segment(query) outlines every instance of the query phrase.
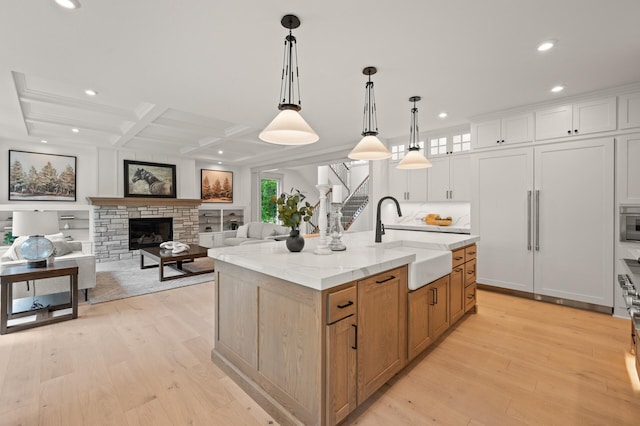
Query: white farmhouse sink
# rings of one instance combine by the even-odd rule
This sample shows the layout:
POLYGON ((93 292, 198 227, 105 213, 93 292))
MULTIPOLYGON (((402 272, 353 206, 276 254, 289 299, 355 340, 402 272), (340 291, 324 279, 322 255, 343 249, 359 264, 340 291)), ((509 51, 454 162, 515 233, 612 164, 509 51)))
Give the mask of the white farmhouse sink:
POLYGON ((451 273, 452 269, 452 256, 451 251, 443 250, 426 249, 419 246, 419 242, 402 240, 400 241, 392 241, 385 243, 378 243, 377 246, 386 249, 411 253, 416 254, 416 260, 408 265, 408 286, 410 290, 415 290, 440 278, 451 273))

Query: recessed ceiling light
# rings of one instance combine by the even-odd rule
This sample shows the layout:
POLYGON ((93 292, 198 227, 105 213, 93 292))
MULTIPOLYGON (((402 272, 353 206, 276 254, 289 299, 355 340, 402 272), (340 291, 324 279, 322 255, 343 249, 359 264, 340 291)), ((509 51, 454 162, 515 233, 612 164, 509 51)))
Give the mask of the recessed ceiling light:
POLYGON ((218 154, 223 154, 223 152, 224 151, 220 150, 219 149, 218 154))
POLYGON ((86 91, 85 89, 85 94, 89 96, 95 96, 99 93, 96 91, 91 89, 87 89, 86 91))
POLYGON ((66 8, 67 9, 76 9, 81 7, 79 0, 55 0, 56 3, 62 7, 66 8))
POLYGON ((441 118, 445 118, 449 115, 445 112, 440 112, 442 113, 439 113, 438 117, 441 118))
POLYGON ((41 140, 41 143, 45 143, 45 144, 49 142, 46 140, 41 140))
POLYGON ((218 164, 220 165, 223 163, 220 161, 218 161, 218 164))
POLYGON ((74 133, 79 133, 79 129, 77 128, 73 128, 70 130, 74 133))
POLYGON ((538 45, 537 50, 541 52, 547 51, 554 47, 554 46, 556 42, 553 40, 547 40, 549 41, 545 41, 538 45))
POLYGON ((565 88, 565 86, 563 85, 555 85, 551 90, 551 92, 556 93, 563 91, 565 88))

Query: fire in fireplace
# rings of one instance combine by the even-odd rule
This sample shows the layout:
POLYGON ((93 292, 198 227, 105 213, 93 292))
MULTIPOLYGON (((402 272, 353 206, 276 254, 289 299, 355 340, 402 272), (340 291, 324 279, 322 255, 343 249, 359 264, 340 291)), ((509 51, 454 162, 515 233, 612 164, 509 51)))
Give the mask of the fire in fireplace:
POLYGON ((173 238, 173 218, 169 217, 167 218, 151 218, 129 219, 129 250, 135 250, 146 247, 156 246, 165 241, 171 241, 173 238))

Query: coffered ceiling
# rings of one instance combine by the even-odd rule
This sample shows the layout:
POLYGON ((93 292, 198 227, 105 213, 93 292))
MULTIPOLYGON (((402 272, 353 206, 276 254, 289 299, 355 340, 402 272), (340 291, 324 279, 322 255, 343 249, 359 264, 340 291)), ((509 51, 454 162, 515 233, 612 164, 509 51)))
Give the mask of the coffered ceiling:
POLYGON ((361 68, 372 65, 379 69, 374 79, 381 138, 391 138, 408 134, 411 95, 420 95, 420 126, 422 131, 467 123, 472 116, 511 107, 559 99, 548 90, 560 82, 568 87, 560 96, 568 96, 640 81, 640 2, 636 0, 485 0, 321 1, 284 0, 229 2, 205 0, 81 0, 82 8, 70 11, 58 7, 53 0, 2 0, 0 8, 0 140, 10 143, 46 141, 63 147, 96 146, 154 152, 231 165, 264 166, 290 160, 303 161, 344 154, 360 139, 365 81, 361 68), (321 137, 319 142, 305 147, 282 147, 261 142, 256 135, 276 115, 285 29, 279 23, 286 13, 298 14, 303 24, 296 30, 304 117, 321 137), (557 46, 546 54, 535 51, 538 42, 557 39, 557 46), (99 92, 93 98, 84 94, 86 88, 99 92), (441 110, 449 114, 445 120, 436 117, 441 110))

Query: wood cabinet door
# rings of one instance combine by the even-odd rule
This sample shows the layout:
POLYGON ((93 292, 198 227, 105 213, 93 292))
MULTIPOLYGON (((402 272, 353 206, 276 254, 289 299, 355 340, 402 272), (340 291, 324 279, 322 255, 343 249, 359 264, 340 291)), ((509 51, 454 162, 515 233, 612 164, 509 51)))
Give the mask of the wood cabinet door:
POLYGON ((617 175, 618 200, 620 204, 640 204, 640 167, 638 167, 638 160, 640 160, 640 133, 634 133, 617 137, 617 175))
POLYGON ((428 286, 424 286, 408 294, 408 359, 411 360, 419 354, 431 344, 433 340, 430 335, 429 318, 429 310, 430 296, 431 292, 428 286))
POLYGON ((496 119, 478 123, 476 123, 471 126, 472 134, 472 142, 474 149, 481 148, 494 147, 498 146, 501 139, 501 119, 496 119))
POLYGON ((533 150, 529 148, 516 148, 507 150, 498 150, 472 154, 472 168, 473 184, 471 213, 472 217, 472 230, 483 237, 477 247, 483 254, 479 260, 477 281, 484 284, 533 293, 533 252, 531 248, 532 230, 529 219, 532 219, 532 201, 529 197, 533 190, 533 150))
POLYGON ((450 324, 449 309, 449 289, 450 285, 449 280, 449 276, 445 276, 428 285, 431 293, 430 296, 429 316, 430 334, 434 340, 444 332, 447 330, 450 324))
POLYGON ((471 201, 471 175, 470 173, 471 159, 470 155, 455 155, 450 158, 450 200, 461 201, 471 201))
POLYGON ((450 278, 450 286, 449 309, 450 319, 452 324, 454 323, 464 315, 465 309, 465 298, 464 290, 465 286, 463 276, 464 268, 461 266, 455 266, 449 276, 450 278))
POLYGON ((335 425, 342 421, 356 407, 357 385, 356 365, 357 361, 356 342, 355 336, 356 330, 356 318, 354 314, 337 322, 327 326, 327 347, 327 421, 328 425, 335 425))
POLYGON ((503 118, 501 128, 501 144, 511 144, 527 142, 531 142, 533 139, 533 114, 528 113, 520 115, 503 118))
POLYGON ((615 130, 617 125, 616 112, 616 96, 612 97, 577 103, 573 105, 573 129, 574 135, 578 135, 615 130))
POLYGON ((540 110, 535 112, 535 136, 536 140, 541 140, 548 139, 571 136, 573 133, 573 119, 572 121, 573 108, 571 104, 540 110))
POLYGON ((447 157, 434 158, 430 159, 432 166, 428 169, 428 192, 427 190, 428 201, 448 201, 448 192, 450 188, 450 159, 447 155, 447 157))
POLYGON ((364 280, 358 281, 358 305, 357 309, 358 333, 357 353, 358 361, 358 404, 363 402, 402 368, 406 363, 407 354, 406 335, 406 329, 407 319, 406 315, 408 286, 407 279, 407 267, 403 266, 368 278, 364 280))
POLYGON ((629 94, 619 96, 619 118, 618 116, 619 129, 626 129, 640 127, 640 91, 635 93, 629 94))
MULTIPOLYGON (((614 142, 612 137, 547 145, 535 148, 535 184, 538 214, 535 221, 538 225, 536 232, 535 251, 534 292, 537 294, 612 307, 613 301, 614 253, 613 249, 614 231, 614 142)), ((484 262, 485 254, 483 249, 480 261, 484 262)), ((484 266, 481 266, 480 273, 484 275, 484 266)))

